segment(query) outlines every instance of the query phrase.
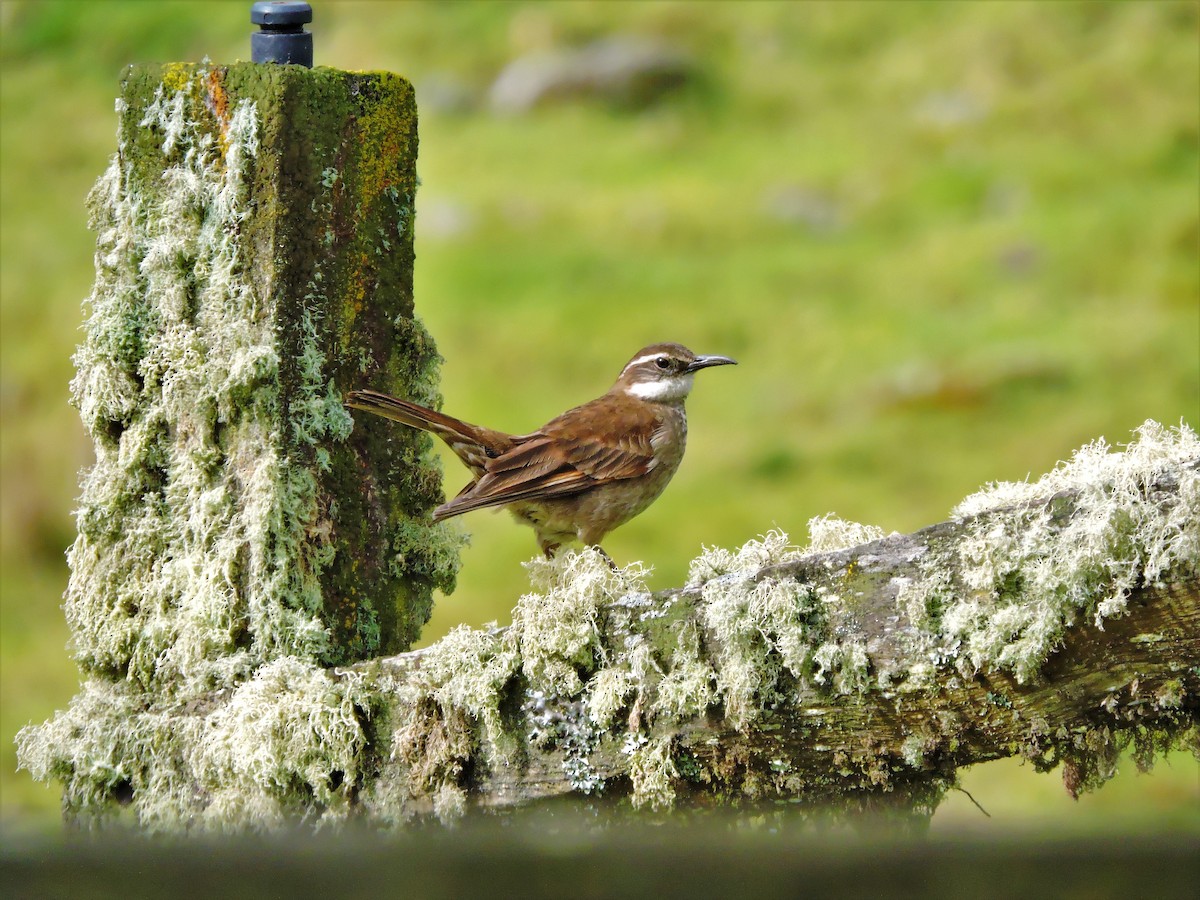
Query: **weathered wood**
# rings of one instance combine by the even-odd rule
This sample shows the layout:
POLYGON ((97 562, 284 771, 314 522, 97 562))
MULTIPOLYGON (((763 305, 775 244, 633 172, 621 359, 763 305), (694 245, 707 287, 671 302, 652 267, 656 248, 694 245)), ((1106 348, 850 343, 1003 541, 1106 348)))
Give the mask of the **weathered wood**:
MULTIPOLYGON (((656 738, 669 741, 672 759, 693 758, 704 777, 691 780, 675 766, 679 800, 710 804, 714 792, 754 799, 781 797, 829 803, 853 797, 856 807, 905 805, 936 800, 961 766, 1021 754, 1045 769, 1064 762, 1064 781, 1071 792, 1105 779, 1120 749, 1140 739, 1144 755, 1161 748, 1165 738, 1195 728, 1200 701, 1200 579, 1134 589, 1124 615, 1070 627, 1033 682, 1022 682, 1010 672, 998 669, 964 672, 945 666, 924 686, 897 685, 841 695, 813 682, 792 684, 793 696, 748 727, 734 727, 719 706, 665 729, 656 738)), ((753 580, 786 580, 855 600, 837 608, 835 629, 842 640, 864 645, 873 674, 910 671, 930 646, 899 603, 905 583, 922 576, 918 565, 938 548, 953 547, 981 524, 979 519, 941 523, 911 535, 894 535, 860 546, 762 568, 753 580)), ((574 748, 566 742, 541 752, 530 750, 515 764, 487 767, 466 782, 470 801, 486 807, 507 806, 578 792, 579 782, 567 775, 574 748)), ((625 598, 599 611, 604 644, 614 647, 645 631, 637 619, 652 611, 672 623, 667 635, 691 625, 703 630, 701 588, 665 591, 632 604, 625 598)), ((618 734, 601 736, 589 756, 593 779, 623 794, 630 779, 632 756, 622 752, 618 734)), ((427 649, 366 663, 401 680, 416 677, 427 649)), ((703 639, 712 665, 719 665, 721 637, 708 631, 703 639)), ((559 710, 560 720, 584 717, 578 703, 559 710)), ((1178 483, 1167 478, 1158 487, 1164 497, 1172 497, 1178 483)), ((1052 498, 1061 511, 1071 497, 1052 498)))
POLYGON ((1200 443, 1193 431, 1147 423, 1122 454, 1097 441, 1035 484, 997 485, 962 502, 954 519, 909 535, 882 536, 879 530, 825 519, 810 524, 815 544, 802 552, 774 532, 735 551, 709 550, 693 562, 686 587, 652 595, 637 563, 617 572, 594 550, 528 563, 533 589, 516 603, 511 627, 484 631, 459 628, 427 649, 331 669, 292 655, 267 661, 242 683, 204 694, 151 695, 128 684, 88 681, 70 709, 19 737, 21 762, 38 777, 62 779, 67 814, 94 822, 129 804, 142 827, 167 830, 267 828, 297 821, 399 823, 431 815, 453 819, 471 809, 512 810, 557 797, 618 808, 740 806, 783 801, 788 809, 838 815, 881 811, 919 820, 931 814, 963 765, 1020 754, 1042 769, 1061 764, 1068 791, 1090 790, 1111 776, 1117 755, 1130 745, 1143 766, 1167 749, 1200 745, 1200 443))

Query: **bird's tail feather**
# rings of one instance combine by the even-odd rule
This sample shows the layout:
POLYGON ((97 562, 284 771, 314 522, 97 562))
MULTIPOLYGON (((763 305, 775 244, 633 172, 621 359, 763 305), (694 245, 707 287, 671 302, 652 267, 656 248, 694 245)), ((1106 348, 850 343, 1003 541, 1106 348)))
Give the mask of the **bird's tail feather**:
POLYGON ((426 407, 379 392, 370 390, 357 390, 347 393, 345 400, 346 406, 365 411, 430 432, 445 442, 467 466, 478 473, 482 471, 487 458, 501 455, 516 443, 513 436, 471 424, 426 407))
POLYGON ((362 410, 431 432, 444 439, 450 436, 470 437, 476 429, 470 424, 431 409, 375 391, 367 390, 356 390, 347 394, 345 402, 348 407, 362 410))

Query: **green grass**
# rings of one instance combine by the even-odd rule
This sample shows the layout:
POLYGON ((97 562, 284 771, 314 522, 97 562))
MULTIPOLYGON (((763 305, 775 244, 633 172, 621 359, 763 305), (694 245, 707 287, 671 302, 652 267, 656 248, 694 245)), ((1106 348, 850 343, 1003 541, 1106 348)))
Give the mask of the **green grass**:
MULTIPOLYGON (((802 542, 808 518, 829 512, 903 531, 943 519, 954 502, 986 481, 1036 475, 1098 435, 1119 443, 1146 418, 1200 425, 1200 57, 1197 3, 601 3, 317 4, 317 62, 457 81, 482 102, 468 112, 422 112, 416 286, 417 308, 440 344, 447 411, 505 429, 526 430, 605 389, 630 353, 663 338, 739 358, 740 366, 703 375, 692 400, 689 458, 661 501, 605 542, 614 558, 652 563, 657 588, 678 583, 701 545, 734 545, 777 525, 802 542), (585 102, 514 118, 492 116, 482 103, 489 81, 511 56, 540 46, 574 43, 620 30, 663 37, 695 55, 704 81, 671 102, 636 113, 585 102), (824 196, 836 209, 839 226, 822 232, 771 217, 768 197, 791 184, 824 196), (454 235, 422 227, 447 206, 462 211, 469 227, 454 235), (945 109, 965 111, 960 122, 939 121, 945 109)), ((249 56, 245 3, 6 3, 0 9, 0 185, 4 194, 0 238, 0 478, 0 766, 3 817, 50 822, 57 800, 14 769, 14 730, 67 702, 75 681, 59 606, 78 470, 91 453, 65 390, 92 263, 82 198, 114 149, 112 105, 121 66, 130 61, 210 58, 219 63, 249 56)), ((965 777, 1000 829, 1030 821, 1087 829, 1099 818, 1136 827, 1158 817, 1200 827, 1196 762, 1179 755, 1149 776, 1129 776, 1075 805, 1056 782, 1013 763, 979 767, 965 777)), ((473 536, 456 594, 439 602, 427 640, 459 622, 503 621, 527 583, 520 563, 536 551, 532 536, 501 515, 473 514, 462 521, 473 536)), ((934 824, 949 828, 964 815, 953 797, 934 824)), ((450 494, 466 480, 454 459, 446 459, 450 494)))

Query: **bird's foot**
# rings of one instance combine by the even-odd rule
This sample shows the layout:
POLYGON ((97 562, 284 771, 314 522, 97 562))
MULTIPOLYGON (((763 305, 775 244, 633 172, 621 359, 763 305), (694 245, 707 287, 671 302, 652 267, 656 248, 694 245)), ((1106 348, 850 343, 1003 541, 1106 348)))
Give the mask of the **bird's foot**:
POLYGON ((619 567, 617 565, 602 547, 598 544, 594 544, 590 547, 598 552, 608 564, 611 569, 615 572, 619 571, 619 567))

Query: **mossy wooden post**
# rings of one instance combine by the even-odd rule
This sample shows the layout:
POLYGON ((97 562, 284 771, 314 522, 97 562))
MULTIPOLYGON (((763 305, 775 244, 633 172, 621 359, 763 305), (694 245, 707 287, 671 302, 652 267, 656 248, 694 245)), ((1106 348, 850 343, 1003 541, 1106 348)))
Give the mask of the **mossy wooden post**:
MULTIPOLYGON (((84 476, 65 607, 84 684, 70 711, 37 730, 52 749, 66 809, 91 813, 132 797, 157 778, 155 757, 167 735, 139 733, 127 710, 178 709, 201 691, 234 690, 282 663, 284 680, 321 679, 326 668, 408 648, 430 615, 433 588, 452 589, 458 564, 456 540, 426 515, 443 497, 429 438, 411 429, 356 428, 340 401, 345 391, 365 384, 436 405, 436 349, 412 311, 413 217, 417 136, 413 90, 401 76, 288 66, 171 64, 128 68, 118 102, 118 151, 88 200, 97 237, 96 274, 72 394, 95 445, 96 463, 84 476), (66 720, 88 721, 108 733, 83 737, 66 720)), ((303 794, 327 794, 337 788, 334 761, 303 794)), ((321 714, 343 715, 337 695, 321 714)))
POLYGON ((253 663, 291 652, 333 665, 408 646, 429 616, 431 588, 452 586, 454 554, 425 536, 424 514, 440 499, 440 474, 426 457, 427 443, 409 430, 358 429, 340 403, 345 390, 368 383, 433 402, 436 351, 412 313, 412 227, 417 136, 413 89, 400 76, 242 64, 224 68, 178 65, 129 68, 119 107, 119 151, 93 199, 99 237, 98 278, 74 391, 97 446, 98 464, 85 487, 69 602, 81 659, 92 666, 148 684, 163 676, 162 655, 174 652, 196 603, 205 608, 203 628, 219 622, 187 667, 248 651, 253 663))

